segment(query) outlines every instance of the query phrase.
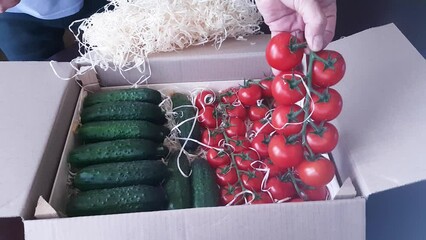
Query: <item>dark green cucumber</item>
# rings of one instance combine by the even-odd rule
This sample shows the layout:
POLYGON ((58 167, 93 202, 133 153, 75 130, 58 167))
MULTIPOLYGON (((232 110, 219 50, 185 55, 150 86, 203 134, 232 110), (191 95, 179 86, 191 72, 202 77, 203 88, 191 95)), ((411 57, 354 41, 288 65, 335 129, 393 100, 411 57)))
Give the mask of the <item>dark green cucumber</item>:
MULTIPOLYGON (((174 93, 171 98, 173 105, 173 110, 176 114, 175 115, 175 120, 176 124, 184 123, 178 127, 180 132, 179 136, 182 138, 190 138, 195 140, 200 141, 201 135, 201 131, 200 126, 195 117, 196 116, 196 112, 195 108, 192 104, 187 95, 180 93, 174 93), (194 120, 184 122, 185 120, 192 118, 194 120)), ((185 150, 189 152, 193 152, 198 148, 198 143, 188 140, 185 146, 185 150)), ((185 140, 180 140, 180 142, 183 146, 185 140)))
POLYGON ((202 207, 209 207, 218 206, 219 202, 219 190, 216 181, 214 170, 210 166, 206 160, 201 158, 196 158, 192 163, 192 173, 191 178, 192 182, 193 204, 195 208, 202 207))
POLYGON ((123 162, 137 160, 156 160, 167 155, 167 149, 161 144, 156 143, 150 140, 142 139, 126 139, 124 140, 118 140, 95 143, 80 146, 71 151, 69 155, 68 162, 74 167, 79 168, 96 164, 116 162, 123 162))
POLYGON ((147 121, 130 120, 124 121, 108 121, 92 122, 84 124, 79 128, 77 133, 80 139, 84 142, 95 142, 115 140, 122 139, 137 139, 139 138, 152 140, 159 143, 163 142, 164 138, 169 134, 169 130, 164 126, 155 124, 151 122, 147 121))
POLYGON ((182 154, 178 160, 178 157, 179 152, 171 153, 168 158, 168 162, 167 167, 169 171, 169 175, 164 185, 164 188, 167 194, 169 201, 168 209, 181 209, 188 208, 192 207, 192 201, 191 184, 190 177, 183 176, 179 169, 180 168, 185 175, 189 176, 190 172, 190 165, 186 155, 182 154), (179 160, 179 168, 178 166, 178 162, 179 160))
POLYGON ((144 185, 135 185, 137 186, 132 186, 88 191, 79 193, 70 199, 67 205, 66 214, 69 216, 83 216, 133 212, 163 210, 167 205, 166 195, 161 187, 157 187, 144 185))
POLYGON ((162 101, 161 93, 156 90, 148 88, 135 88, 131 89, 124 89, 98 92, 90 94, 85 98, 83 106, 86 107, 94 105, 100 103, 110 102, 129 101, 135 101, 148 102, 157 105, 162 101))
POLYGON ((122 120, 144 120, 152 122, 161 125, 167 121, 164 113, 159 106, 151 103, 143 102, 133 102, 114 102, 100 103, 83 109, 81 113, 81 121, 83 124, 89 122, 101 121, 122 120))
POLYGON ((73 182, 75 187, 82 191, 97 189, 120 187, 135 185, 148 185, 157 186, 168 176, 168 170, 166 165, 161 161, 153 161, 143 160, 140 161, 99 164, 90 166, 81 169, 75 176, 73 182))

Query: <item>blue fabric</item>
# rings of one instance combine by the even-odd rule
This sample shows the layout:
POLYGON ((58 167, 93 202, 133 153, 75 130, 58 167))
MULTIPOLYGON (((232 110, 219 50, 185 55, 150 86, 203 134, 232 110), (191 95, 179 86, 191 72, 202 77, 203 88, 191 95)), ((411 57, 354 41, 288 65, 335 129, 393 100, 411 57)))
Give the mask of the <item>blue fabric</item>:
POLYGON ((73 21, 88 17, 106 5, 107 0, 86 0, 82 9, 77 13, 68 17, 52 20, 46 20, 38 19, 29 15, 20 13, 6 13, 0 14, 0 48, 10 61, 42 61, 47 59, 56 53, 64 49, 63 36, 64 32, 73 21))

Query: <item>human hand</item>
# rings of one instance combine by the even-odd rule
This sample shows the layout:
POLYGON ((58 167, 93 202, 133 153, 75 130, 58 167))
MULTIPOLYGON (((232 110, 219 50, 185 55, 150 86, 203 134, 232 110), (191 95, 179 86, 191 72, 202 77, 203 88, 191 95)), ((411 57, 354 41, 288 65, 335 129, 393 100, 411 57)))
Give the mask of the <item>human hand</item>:
POLYGON ((19 0, 0 0, 0 13, 2 13, 6 11, 6 10, 15 6, 21 1, 19 0))
POLYGON ((259 11, 262 15, 266 24, 269 26, 272 37, 281 32, 291 32, 296 34, 304 32, 304 36, 310 49, 313 51, 318 51, 322 49, 333 39, 336 25, 336 0, 257 0, 256 3, 259 11))

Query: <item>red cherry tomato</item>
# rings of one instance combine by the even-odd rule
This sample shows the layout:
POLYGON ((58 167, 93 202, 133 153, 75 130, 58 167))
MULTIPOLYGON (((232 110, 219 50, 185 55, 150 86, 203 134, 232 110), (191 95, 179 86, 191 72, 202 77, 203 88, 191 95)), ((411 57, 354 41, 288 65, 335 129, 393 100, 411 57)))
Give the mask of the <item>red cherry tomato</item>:
POLYGON ((211 90, 203 90, 199 93, 198 93, 195 99, 195 105, 199 110, 200 112, 203 108, 203 106, 214 106, 216 102, 216 94, 211 90))
POLYGON ((223 186, 234 185, 238 180, 237 173, 235 169, 229 165, 223 165, 216 168, 216 181, 218 185, 223 186))
POLYGON ((282 168, 274 164, 270 158, 263 159, 264 167, 262 168, 269 169, 269 178, 272 178, 281 175, 285 170, 282 168))
POLYGON ((225 126, 225 131, 228 136, 228 137, 239 136, 245 136, 246 132, 246 126, 244 122, 244 121, 239 118, 233 117, 231 117, 228 121, 228 122, 225 126))
POLYGON ((237 97, 238 88, 229 88, 225 90, 220 92, 219 94, 220 100, 221 102, 227 104, 231 104, 235 102, 238 98, 237 97))
POLYGON ((206 158, 208 162, 212 168, 218 168, 219 166, 228 165, 231 163, 230 156, 224 151, 218 151, 214 149, 209 149, 206 154, 206 158))
POLYGON ((335 90, 331 88, 328 88, 328 95, 324 88, 316 90, 324 96, 321 98, 315 94, 312 94, 312 101, 310 107, 310 109, 312 112, 311 118, 315 121, 319 122, 326 121, 330 121, 336 118, 340 113, 342 109, 343 103, 341 95, 335 90))
POLYGON ((304 98, 306 94, 306 90, 302 82, 304 75, 298 72, 282 72, 277 75, 274 79, 272 83, 272 94, 276 103, 279 105, 291 105, 296 103, 304 98))
MULTIPOLYGON (((201 142, 209 146, 214 147, 220 147, 224 142, 224 136, 222 132, 214 130, 206 129, 202 132, 201 142)), ((206 147, 205 149, 207 149, 206 147)))
POLYGON ((236 163, 238 167, 238 169, 247 171, 252 170, 255 168, 259 167, 259 163, 255 163, 253 162, 260 161, 258 154, 253 150, 251 149, 247 149, 233 155, 236 163))
POLYGON ((251 147, 257 151, 261 158, 266 158, 269 156, 268 153, 268 145, 271 138, 269 135, 270 134, 260 133, 252 139, 251 143, 251 147))
POLYGON ((260 134, 262 133, 269 134, 276 130, 272 127, 272 126, 270 122, 267 121, 269 120, 263 119, 259 121, 254 121, 251 126, 250 129, 251 132, 254 133, 260 134))
POLYGON ((317 201, 326 200, 328 199, 330 195, 327 187, 325 186, 321 186, 313 189, 302 189, 302 190, 304 194, 307 198, 307 201, 317 201))
POLYGON ((285 71, 290 70, 297 66, 300 63, 304 53, 302 48, 296 49, 292 49, 292 44, 299 43, 298 39, 294 36, 287 32, 283 32, 274 36, 269 42, 266 48, 266 59, 269 65, 274 68, 281 71, 285 71))
POLYGON ((198 118, 198 120, 200 123, 200 125, 206 128, 216 128, 221 124, 222 120, 218 115, 218 112, 216 111, 214 106, 205 106, 204 108, 200 110, 198 118))
POLYGON ((306 140, 311 149, 313 153, 328 153, 332 151, 336 146, 337 145, 339 136, 338 131, 334 125, 330 123, 326 122, 323 127, 318 129, 320 131, 316 131, 309 125, 306 129, 306 140))
POLYGON ((315 86, 322 87, 327 87, 332 86, 338 83, 343 77, 345 73, 346 67, 345 61, 341 54, 335 51, 329 50, 323 50, 315 54, 325 60, 326 64, 324 62, 316 60, 313 64, 312 73, 312 82, 315 86))
POLYGON ((304 117, 304 113, 302 112, 296 116, 295 113, 301 110, 300 106, 294 104, 290 106, 282 105, 275 108, 273 112, 271 121, 272 125, 278 133, 283 135, 288 136, 299 133, 302 129, 303 124, 302 124, 304 117))
POLYGON ((292 199, 288 202, 303 202, 303 199, 302 199, 298 197, 292 199))
POLYGON ((294 167, 304 160, 304 153, 302 144, 300 142, 288 143, 287 142, 284 136, 280 135, 276 135, 272 137, 270 142, 268 146, 268 150, 269 156, 273 163, 279 167, 283 169, 288 169, 286 168, 294 167))
POLYGON ((301 181, 310 186, 317 187, 323 186, 328 184, 333 178, 335 174, 335 168, 333 163, 329 160, 322 157, 314 161, 303 161, 296 167, 296 171, 301 181))
POLYGON ((238 195, 238 194, 242 192, 242 190, 240 186, 235 186, 231 185, 227 186, 221 187, 220 191, 221 195, 221 204, 224 206, 231 202, 233 203, 230 205, 239 205, 244 203, 244 199, 242 194, 240 195, 238 195), (239 196, 237 198, 236 195, 237 195, 239 196))
POLYGON ((242 152, 243 151, 250 148, 250 142, 246 137, 242 136, 233 136, 235 137, 231 137, 231 138, 228 143, 229 143, 231 150, 229 151, 236 153, 242 152))
POLYGON ((260 86, 251 82, 249 82, 247 86, 243 86, 239 89, 237 94, 240 101, 244 106, 247 106, 256 105, 257 101, 259 101, 262 97, 262 90, 260 86))
POLYGON ((261 190, 261 186, 264 175, 262 172, 258 171, 248 171, 246 172, 245 172, 240 176, 243 184, 245 188, 252 191, 256 191, 256 192, 261 190))
POLYGON ((267 182, 266 183, 266 190, 271 194, 273 199, 276 200, 282 200, 289 199, 285 201, 289 200, 296 195, 296 191, 294 187, 292 182, 284 181, 281 180, 277 177, 272 177, 274 178, 269 178, 267 182))
POLYGON ((270 196, 265 192, 253 192, 254 196, 254 198, 252 194, 248 194, 247 199, 248 202, 252 202, 249 204, 260 204, 273 203, 273 202, 270 196))
POLYGON ((252 121, 258 121, 264 118, 269 110, 269 109, 266 105, 262 104, 259 105, 257 104, 249 107, 248 112, 249 119, 252 121))
POLYGON ((272 91, 271 87, 273 78, 272 77, 268 77, 263 79, 258 83, 262 86, 262 96, 263 98, 267 98, 272 97, 272 91))
POLYGON ((229 105, 225 107, 227 113, 229 117, 235 117, 239 118, 243 120, 245 120, 247 116, 247 111, 245 107, 240 103, 236 101, 234 104, 229 105))

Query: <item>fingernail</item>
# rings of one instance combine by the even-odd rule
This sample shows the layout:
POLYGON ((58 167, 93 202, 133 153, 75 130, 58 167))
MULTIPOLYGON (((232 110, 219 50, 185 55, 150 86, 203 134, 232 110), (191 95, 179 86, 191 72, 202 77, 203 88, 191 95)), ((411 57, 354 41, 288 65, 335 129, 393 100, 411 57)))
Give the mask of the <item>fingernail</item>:
POLYGON ((313 39, 312 50, 315 51, 320 51, 323 47, 323 37, 319 35, 316 35, 313 39))

